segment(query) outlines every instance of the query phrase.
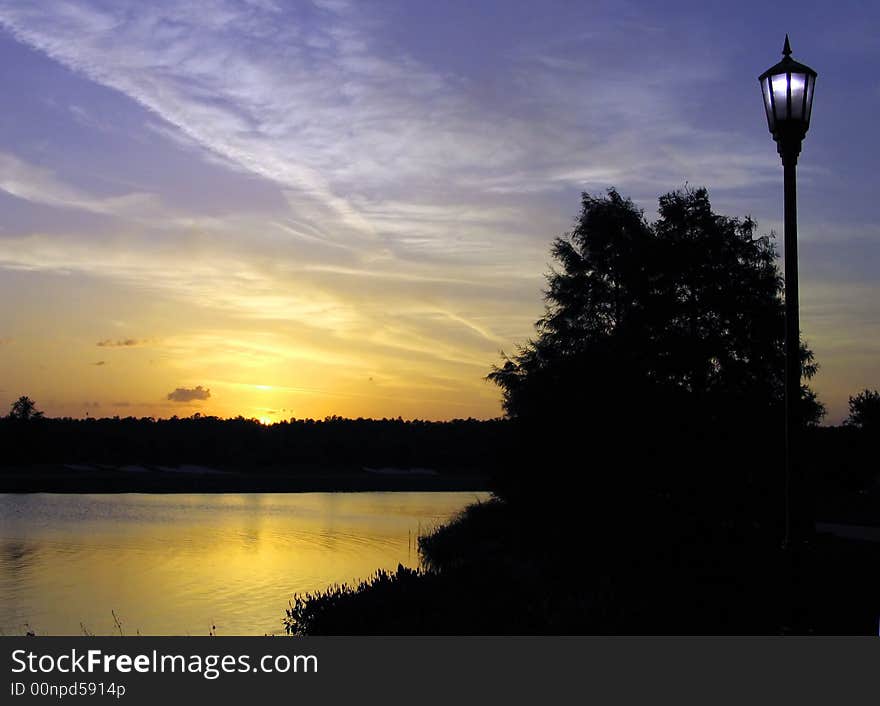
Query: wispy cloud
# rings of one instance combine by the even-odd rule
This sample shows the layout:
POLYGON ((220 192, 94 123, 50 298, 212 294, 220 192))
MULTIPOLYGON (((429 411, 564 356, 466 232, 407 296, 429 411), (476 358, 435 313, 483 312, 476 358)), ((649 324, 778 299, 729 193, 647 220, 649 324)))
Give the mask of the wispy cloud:
MULTIPOLYGON (((669 53, 670 38, 630 9, 605 27, 530 38, 509 55, 493 101, 479 90, 475 78, 420 61, 405 44, 387 41, 388 11, 345 2, 280 5, 229 0, 108 4, 79 0, 51 7, 0 0, 0 23, 16 37, 97 82, 126 94, 158 117, 146 120, 147 127, 280 185, 289 201, 290 217, 271 221, 287 235, 322 249, 337 247, 337 255, 371 263, 384 258, 408 266, 414 261, 493 263, 500 258, 533 266, 567 216, 546 217, 547 194, 619 185, 651 196, 687 180, 737 188, 769 170, 755 147, 731 134, 707 132, 680 99, 697 86, 715 82, 721 67, 705 61, 696 68, 669 53), (608 45, 624 34, 642 42, 640 59, 607 60, 608 45), (652 62, 651 72, 634 70, 652 62)), ((55 185, 56 201, 83 204, 91 200, 55 185)), ((329 254, 323 264, 341 264, 329 254)))
MULTIPOLYGON (((450 215, 485 208, 486 196, 586 187, 597 188, 629 181, 668 187, 687 179, 706 179, 717 185, 739 186, 767 169, 768 160, 739 148, 734 159, 720 159, 738 137, 699 129, 679 99, 691 86, 713 82, 719 69, 704 61, 699 69, 667 59, 667 45, 645 43, 639 62, 643 66, 652 50, 664 60, 648 72, 631 73, 627 82, 620 81, 633 62, 605 63, 595 35, 525 44, 511 60, 504 101, 498 106, 480 96, 469 77, 428 67, 400 48, 382 42, 383 14, 356 4, 323 2, 293 7, 220 0, 190 3, 104 4, 79 0, 52 7, 0 1, 0 20, 15 36, 96 81, 125 93, 173 126, 177 134, 238 167, 280 183, 294 195, 295 209, 324 209, 324 215, 355 238, 408 236, 406 246, 416 249, 440 237, 449 252, 481 240, 497 240, 499 217, 482 217, 496 228, 480 234, 466 222, 468 241, 448 241, 450 215)), ((657 34, 656 28, 631 24, 606 31, 657 34)))
POLYGON ((102 347, 133 347, 141 345, 145 343, 145 341, 132 338, 128 338, 124 339, 105 339, 97 342, 95 346, 102 347))
POLYGON ((35 203, 54 207, 77 209, 105 215, 126 216, 135 216, 155 207, 157 202, 154 195, 141 193, 132 193, 119 196, 99 198, 57 179, 50 170, 31 165, 8 153, 0 152, 0 190, 22 199, 35 203))

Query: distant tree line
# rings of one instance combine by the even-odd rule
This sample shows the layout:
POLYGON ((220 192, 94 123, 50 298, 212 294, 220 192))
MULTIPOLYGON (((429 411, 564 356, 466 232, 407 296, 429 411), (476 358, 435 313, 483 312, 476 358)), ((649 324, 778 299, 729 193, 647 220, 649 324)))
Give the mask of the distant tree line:
MULTIPOLYGON (((292 419, 268 425, 243 417, 226 419, 198 414, 189 417, 164 419, 125 417, 73 419, 45 417, 30 398, 24 396, 12 404, 9 415, 0 419, 0 467, 18 467, 44 464, 171 465, 190 464, 265 470, 383 467, 427 467, 449 472, 492 473, 496 488, 503 496, 510 484, 512 471, 511 450, 518 448, 521 428, 514 419, 430 421, 394 419, 349 419, 332 415, 321 420, 292 419)), ((850 415, 840 427, 813 427, 806 436, 807 453, 820 486, 831 491, 858 491, 874 483, 877 432, 880 427, 880 392, 865 390, 850 398, 850 415)), ((530 485, 547 484, 556 491, 572 486, 570 467, 549 467, 539 464, 529 468, 530 485)), ((601 488, 603 476, 618 474, 624 479, 633 479, 633 469, 605 468, 596 472, 591 484, 601 488)))
POLYGON ((8 417, 0 419, 0 466, 69 463, 177 465, 192 464, 241 468, 282 468, 291 466, 328 467, 421 467, 472 472, 489 466, 506 430, 502 420, 461 419, 443 422, 395 419, 348 419, 332 415, 322 420, 292 419, 268 425, 242 417, 227 419, 196 414, 190 417, 163 419, 126 417, 73 419, 69 418, 45 418, 36 412, 21 416, 19 404, 8 417))

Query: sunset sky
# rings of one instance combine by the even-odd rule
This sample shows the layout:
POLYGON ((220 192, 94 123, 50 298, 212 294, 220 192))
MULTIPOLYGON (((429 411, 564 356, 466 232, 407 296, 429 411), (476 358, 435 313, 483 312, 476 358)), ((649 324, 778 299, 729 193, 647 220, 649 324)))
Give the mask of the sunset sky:
POLYGON ((880 194, 877 183, 880 100, 880 4, 850 2, 436 2, 73 0, 45 3, 0 1, 0 404, 27 394, 50 416, 241 414, 266 420, 329 415, 420 418, 493 417, 500 414, 499 392, 483 378, 500 353, 529 336, 540 309, 550 241, 571 227, 583 189, 597 194, 614 185, 655 217, 657 195, 686 184, 708 186, 715 210, 731 216, 753 215, 762 231, 782 231, 782 170, 764 117, 757 75, 779 59, 784 34, 790 33, 794 56, 819 71, 813 119, 799 167, 802 329, 822 368, 814 383, 835 424, 845 415, 847 396, 865 387, 880 387, 880 194))

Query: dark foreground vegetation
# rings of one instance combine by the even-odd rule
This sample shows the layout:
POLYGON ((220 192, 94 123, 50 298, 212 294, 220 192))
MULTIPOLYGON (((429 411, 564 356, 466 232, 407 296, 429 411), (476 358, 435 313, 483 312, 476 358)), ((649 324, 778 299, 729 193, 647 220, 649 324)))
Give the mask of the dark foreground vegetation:
MULTIPOLYGON (((536 335, 488 375, 501 389, 508 420, 504 446, 498 447, 492 474, 497 501, 471 508, 457 521, 420 541, 426 569, 379 575, 357 587, 338 587, 293 601, 284 623, 291 633, 876 633, 880 590, 880 545, 816 533, 815 520, 880 524, 880 496, 876 488, 879 395, 868 390, 851 398, 851 415, 844 427, 819 428, 825 409, 806 383, 796 404, 796 463, 790 495, 792 541, 783 545, 785 497, 783 443, 784 302, 772 239, 755 235, 755 223, 713 214, 705 189, 671 192, 660 199, 659 220, 650 224, 633 204, 613 191, 598 199, 585 194, 574 230, 553 244, 555 268, 548 277, 546 314, 536 325, 536 335)), ((801 343, 803 381, 808 382, 818 368, 808 347, 801 343)))
POLYGON ((356 587, 335 587, 313 595, 296 597, 283 620, 288 633, 298 634, 876 634, 880 544, 820 536, 788 553, 762 535, 717 526, 700 527, 688 521, 673 504, 647 510, 654 523, 618 521, 601 528, 582 518, 537 515, 513 504, 496 501, 471 508, 462 518, 421 542, 428 569, 416 571, 400 567, 396 573, 382 573, 356 587))

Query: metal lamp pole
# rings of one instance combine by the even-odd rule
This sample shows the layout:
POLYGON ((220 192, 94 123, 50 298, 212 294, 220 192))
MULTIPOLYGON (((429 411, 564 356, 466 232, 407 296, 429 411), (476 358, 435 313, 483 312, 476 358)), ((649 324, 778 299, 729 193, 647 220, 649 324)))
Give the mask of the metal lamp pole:
POLYGON ((802 143, 809 126, 816 75, 814 70, 792 59, 789 39, 786 34, 782 61, 770 68, 759 77, 770 131, 775 139, 784 170, 785 367, 785 513, 784 546, 788 547, 800 538, 807 528, 804 504, 802 474, 798 470, 797 453, 798 447, 797 438, 802 422, 800 413, 801 373, 799 326, 797 235, 796 166, 802 143))
POLYGON ((799 409, 801 386, 801 364, 800 357, 797 234, 796 167, 800 146, 783 149, 780 142, 780 151, 784 173, 784 251, 785 305, 785 409, 785 532, 783 542, 788 547, 792 540, 792 497, 800 497, 800 474, 797 467, 796 451, 798 447, 797 439, 800 423, 799 409))

